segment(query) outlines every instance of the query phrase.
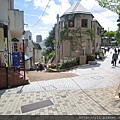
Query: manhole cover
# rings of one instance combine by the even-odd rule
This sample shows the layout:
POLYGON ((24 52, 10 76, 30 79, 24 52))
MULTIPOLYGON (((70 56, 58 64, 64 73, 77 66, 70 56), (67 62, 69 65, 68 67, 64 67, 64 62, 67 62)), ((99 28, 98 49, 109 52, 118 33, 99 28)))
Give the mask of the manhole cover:
POLYGON ((52 90, 57 89, 55 86, 51 85, 47 86, 44 86, 43 89, 46 90, 52 90))
POLYGON ((99 76, 93 76, 95 77, 90 77, 97 80, 103 79, 103 77, 99 76))
POLYGON ((60 97, 65 98, 67 97, 64 95, 60 97))
POLYGON ((47 107, 55 104, 50 100, 45 100, 43 101, 34 103, 22 106, 21 109, 22 113, 24 113, 28 112, 42 108, 47 107))

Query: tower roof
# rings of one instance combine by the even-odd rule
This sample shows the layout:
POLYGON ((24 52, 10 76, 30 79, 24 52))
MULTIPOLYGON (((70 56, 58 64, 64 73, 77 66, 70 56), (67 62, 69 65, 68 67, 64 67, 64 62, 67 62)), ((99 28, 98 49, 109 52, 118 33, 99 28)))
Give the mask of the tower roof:
POLYGON ((62 16, 69 14, 81 13, 84 14, 90 14, 92 13, 80 4, 80 1, 78 1, 74 3, 62 16))

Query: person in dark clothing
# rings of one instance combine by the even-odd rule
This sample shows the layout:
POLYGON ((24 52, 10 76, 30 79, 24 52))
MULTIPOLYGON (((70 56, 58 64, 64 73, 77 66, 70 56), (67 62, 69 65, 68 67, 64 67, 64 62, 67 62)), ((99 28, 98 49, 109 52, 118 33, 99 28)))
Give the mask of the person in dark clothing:
POLYGON ((37 66, 37 73, 39 69, 38 63, 37 66))
POLYGON ((114 50, 116 54, 117 52, 116 47, 114 50))
POLYGON ((118 48, 118 56, 120 53, 120 48, 118 48))
POLYGON ((41 72, 43 69, 43 67, 41 63, 40 62, 40 66, 39 67, 41 72))
POLYGON ((118 58, 118 56, 117 51, 113 54, 112 58, 113 62, 113 66, 116 66, 116 62, 118 58))

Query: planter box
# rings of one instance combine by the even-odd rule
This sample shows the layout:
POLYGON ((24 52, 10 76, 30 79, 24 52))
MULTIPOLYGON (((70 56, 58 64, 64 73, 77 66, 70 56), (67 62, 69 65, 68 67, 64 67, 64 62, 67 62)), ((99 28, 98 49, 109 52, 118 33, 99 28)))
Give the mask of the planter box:
POLYGON ((95 61, 88 61, 88 64, 93 65, 97 64, 97 63, 96 59, 95 61))

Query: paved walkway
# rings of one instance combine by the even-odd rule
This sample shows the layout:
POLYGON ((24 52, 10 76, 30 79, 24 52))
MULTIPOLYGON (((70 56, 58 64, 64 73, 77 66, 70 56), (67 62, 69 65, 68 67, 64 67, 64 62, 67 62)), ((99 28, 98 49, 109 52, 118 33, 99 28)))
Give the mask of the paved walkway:
POLYGON ((29 78, 30 82, 41 81, 49 80, 56 79, 66 78, 78 76, 77 74, 73 73, 67 73, 53 72, 49 72, 41 71, 43 72, 39 71, 38 72, 36 71, 28 71, 27 75, 29 78))
POLYGON ((111 54, 107 53, 106 58, 104 61, 98 61, 98 65, 90 65, 80 66, 76 69, 71 70, 63 73, 73 73, 79 75, 72 77, 55 79, 44 81, 31 82, 30 85, 27 85, 14 88, 6 90, 0 90, 0 115, 12 115, 14 114, 19 115, 17 114, 23 115, 27 114, 28 115, 120 115, 120 99, 116 100, 114 97, 115 92, 118 85, 120 81, 120 77, 119 72, 120 68, 120 64, 117 65, 117 67, 113 67, 110 63, 111 59, 111 54), (39 109, 38 109, 24 113, 22 113, 21 107, 44 100, 50 100, 55 104, 50 106, 39 109))

